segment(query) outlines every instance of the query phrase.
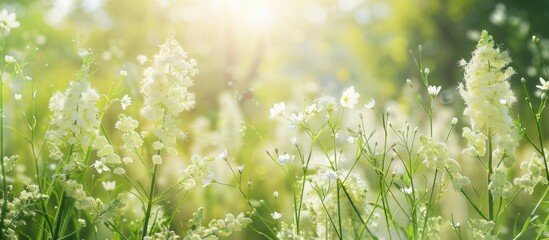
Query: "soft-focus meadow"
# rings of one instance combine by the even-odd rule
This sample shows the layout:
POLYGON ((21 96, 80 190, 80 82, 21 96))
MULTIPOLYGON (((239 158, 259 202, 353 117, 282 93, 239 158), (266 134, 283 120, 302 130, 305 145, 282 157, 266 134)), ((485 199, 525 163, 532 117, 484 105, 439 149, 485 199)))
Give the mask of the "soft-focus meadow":
POLYGON ((549 1, 328 0, 324 1, 272 0, 4 0, 0 2, 1 149, 0 154, 0 239, 463 239, 543 239, 549 237, 547 138, 549 130, 545 108, 549 83, 549 1))

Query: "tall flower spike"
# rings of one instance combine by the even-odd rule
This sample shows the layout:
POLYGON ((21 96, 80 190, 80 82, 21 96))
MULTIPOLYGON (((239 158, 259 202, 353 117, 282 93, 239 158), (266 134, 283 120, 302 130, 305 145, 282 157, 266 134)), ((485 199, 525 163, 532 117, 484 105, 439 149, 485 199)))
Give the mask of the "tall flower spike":
POLYGON ((157 127, 154 133, 163 142, 166 151, 174 153, 175 151, 176 140, 184 138, 185 136, 184 132, 178 128, 178 122, 177 117, 182 111, 191 109, 195 104, 195 95, 188 89, 194 84, 192 79, 198 72, 196 65, 196 60, 188 58, 187 52, 183 50, 173 36, 169 36, 166 42, 160 46, 160 50, 158 54, 154 56, 151 66, 144 70, 144 78, 142 82, 141 92, 144 97, 144 104, 141 113, 145 118, 156 123, 157 127))
MULTIPOLYGON (((460 63, 464 69, 464 76, 465 84, 460 84, 459 91, 466 104, 464 115, 469 116, 471 124, 471 129, 464 129, 464 133, 485 134, 492 134, 495 149, 492 153, 496 160, 502 160, 507 168, 514 162, 514 150, 518 146, 519 134, 517 130, 514 126, 513 121, 509 114, 509 110, 511 105, 516 102, 516 98, 510 88, 509 79, 515 72, 513 68, 509 66, 511 59, 506 51, 501 51, 496 47, 492 37, 487 31, 483 31, 480 39, 469 63, 463 60, 460 63)), ((469 142, 469 145, 474 147, 480 144, 469 142)), ((480 151, 480 155, 484 155, 480 151)))

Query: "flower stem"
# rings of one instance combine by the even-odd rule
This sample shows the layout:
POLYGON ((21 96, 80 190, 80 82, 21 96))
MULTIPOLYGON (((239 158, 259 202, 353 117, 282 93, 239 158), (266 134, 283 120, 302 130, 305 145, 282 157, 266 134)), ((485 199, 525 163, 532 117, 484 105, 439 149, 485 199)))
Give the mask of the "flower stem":
POLYGON ((148 201, 147 207, 145 215, 145 219, 143 224, 141 240, 142 239, 147 235, 148 226, 152 208, 155 186, 156 177, 158 169, 159 164, 154 164, 153 169, 153 174, 150 187, 148 201))
MULTIPOLYGON (((488 168, 487 183, 487 187, 491 181, 491 177, 493 173, 493 164, 492 147, 493 149, 492 142, 492 133, 491 129, 489 129, 488 134, 488 168)), ((488 189, 488 202, 489 220, 493 220, 494 218, 494 206, 493 197, 491 192, 489 188, 488 189)))
POLYGON ((67 197, 63 189, 62 194, 62 196, 60 205, 58 207, 56 215, 56 223, 52 239, 56 240, 59 239, 59 235, 61 226, 61 224, 63 217, 63 213, 65 206, 67 197))

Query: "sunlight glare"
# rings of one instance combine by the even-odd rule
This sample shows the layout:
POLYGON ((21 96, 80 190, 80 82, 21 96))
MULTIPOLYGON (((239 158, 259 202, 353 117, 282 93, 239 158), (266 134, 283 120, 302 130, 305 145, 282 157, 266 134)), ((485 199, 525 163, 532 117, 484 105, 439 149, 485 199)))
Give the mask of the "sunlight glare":
POLYGON ((257 6, 253 6, 248 9, 248 16, 247 20, 250 25, 254 27, 261 28, 267 28, 273 26, 273 25, 275 21, 275 16, 272 10, 272 9, 265 5, 261 5, 257 6))

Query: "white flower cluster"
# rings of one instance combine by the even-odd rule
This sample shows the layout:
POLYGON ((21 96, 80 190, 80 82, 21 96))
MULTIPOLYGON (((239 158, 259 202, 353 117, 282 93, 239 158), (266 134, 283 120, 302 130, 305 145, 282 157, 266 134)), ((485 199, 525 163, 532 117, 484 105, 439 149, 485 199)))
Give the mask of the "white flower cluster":
POLYGON ((498 240, 497 236, 492 235, 491 233, 495 226, 495 224, 493 221, 489 221, 482 219, 469 219, 468 223, 472 230, 473 238, 473 239, 492 240, 498 240))
POLYGON ((189 225, 191 230, 187 232, 187 235, 182 239, 187 240, 216 239, 229 236, 236 231, 240 231, 253 221, 242 213, 241 213, 236 216, 232 214, 226 214, 226 217, 223 219, 215 219, 211 220, 207 227, 202 225, 202 221, 204 216, 204 209, 205 208, 201 207, 193 214, 193 218, 189 220, 189 225))
POLYGON ((141 147, 143 143, 141 136, 134 130, 139 126, 139 122, 131 117, 120 113, 119 118, 115 125, 115 128, 120 130, 123 132, 122 137, 124 144, 124 149, 133 151, 141 147))
MULTIPOLYGON (((338 173, 328 169, 322 169, 315 174, 308 177, 311 186, 305 188, 303 204, 303 209, 301 215, 301 230, 298 235, 294 224, 290 225, 281 223, 281 229, 277 232, 277 236, 282 239, 316 239, 315 236, 336 236, 334 229, 323 223, 330 221, 330 216, 333 221, 337 221, 338 211, 336 188, 338 188, 338 177, 340 182, 345 178, 344 187, 350 199, 360 213, 367 214, 372 211, 366 199, 367 193, 367 185, 362 176, 353 173, 348 175, 344 172, 338 173)), ((341 207, 341 216, 345 216, 342 220, 342 226, 347 234, 346 239, 358 239, 358 234, 365 226, 357 216, 349 202, 345 201, 341 207)), ((370 233, 376 235, 378 231, 377 226, 377 215, 373 214, 367 224, 370 233)))
MULTIPOLYGON (((4 170, 5 172, 9 172, 14 169, 19 159, 19 157, 18 155, 14 155, 10 157, 5 156, 3 159, 4 166, 4 170)), ((1 174, 0 177, 1 179, 1 174)))
POLYGON ((166 151, 172 153, 176 152, 175 147, 177 139, 183 139, 185 136, 184 132, 178 128, 179 120, 178 122, 177 117, 182 111, 191 109, 195 104, 195 95, 188 90, 193 84, 192 77, 198 73, 195 59, 188 59, 187 52, 184 51, 174 37, 170 36, 164 44, 160 46, 160 52, 153 57, 152 66, 145 69, 140 92, 144 95, 144 103, 140 113, 147 119, 155 122, 157 127, 154 132, 155 134, 162 142, 166 151))
MULTIPOLYGON (((6 204, 7 208, 4 218, 4 223, 2 231, 4 234, 3 239, 19 239, 16 228, 27 224, 22 218, 35 216, 34 206, 40 201, 48 198, 48 196, 40 193, 38 185, 30 184, 31 185, 24 184, 23 189, 20 193, 20 196, 13 199, 6 204)), ((3 206, 6 199, 0 199, 0 205, 3 206)))
POLYGON ((447 171, 450 175, 452 180, 453 190, 460 191, 464 187, 470 185, 470 180, 465 176, 461 175, 461 168, 458 162, 451 158, 448 153, 448 148, 445 143, 439 142, 435 142, 434 140, 423 135, 420 135, 421 148, 418 151, 419 156, 423 158, 423 162, 428 168, 433 169, 437 169, 443 172, 447 171))
POLYGON ((83 185, 79 183, 74 180, 62 180, 61 184, 67 196, 75 199, 75 203, 74 207, 77 209, 86 211, 91 217, 93 222, 104 222, 109 220, 116 215, 115 210, 121 208, 125 205, 124 199, 125 197, 123 193, 119 194, 112 199, 110 203, 106 204, 101 201, 101 199, 92 197, 87 195, 83 188, 83 185))
POLYGON ((459 63, 464 69, 464 76, 465 84, 460 84, 459 91, 465 102, 466 106, 463 114, 469 116, 471 123, 471 129, 464 129, 464 136, 469 140, 470 150, 475 148, 481 157, 484 153, 484 148, 477 137, 481 134, 492 135, 494 143, 495 149, 492 154, 497 160, 502 161, 506 167, 511 166, 514 161, 515 155, 514 151, 518 144, 520 135, 514 126, 513 121, 509 114, 510 107, 516 100, 508 81, 515 72, 513 68, 508 66, 511 60, 507 52, 497 48, 491 36, 484 30, 469 63, 463 60, 459 63))
POLYGON ((514 184, 524 189, 528 194, 533 194, 534 188, 537 184, 543 184, 545 185, 549 183, 543 173, 544 167, 543 162, 543 158, 537 153, 532 153, 532 154, 528 162, 521 163, 520 168, 528 170, 524 175, 519 178, 515 178, 514 184))
MULTIPOLYGON (((358 101, 360 94, 356 92, 354 86, 352 86, 343 90, 342 95, 338 104, 336 100, 333 96, 325 95, 317 99, 311 104, 305 107, 304 112, 296 112, 289 114, 286 113, 286 106, 284 102, 275 103, 273 107, 270 110, 270 118, 280 117, 284 118, 290 122, 288 126, 291 130, 293 130, 311 120, 314 116, 323 111, 328 114, 334 113, 340 107, 344 109, 354 109, 358 101)), ((371 98, 370 102, 365 105, 366 108, 371 109, 375 106, 375 100, 371 98)))
POLYGON ((507 173, 505 167, 501 166, 500 166, 496 168, 495 167, 494 171, 490 177, 490 182, 488 186, 488 188, 492 194, 495 199, 500 198, 498 197, 509 198, 512 196, 511 188, 512 190, 512 184, 507 179, 507 173))
POLYGON ((53 159, 58 160, 62 159, 62 154, 58 148, 64 145, 76 148, 87 149, 92 142, 94 137, 97 133, 100 122, 98 118, 99 110, 96 106, 96 102, 99 98, 99 95, 95 89, 91 87, 88 81, 89 73, 89 65, 84 64, 81 69, 76 80, 71 82, 68 88, 63 92, 56 92, 51 98, 49 104, 49 108, 51 112, 51 130, 47 133, 50 150, 50 155, 53 159))
MULTIPOLYGON (((215 159, 211 157, 202 157, 196 154, 191 157, 191 164, 185 168, 178 171, 180 175, 178 182, 183 186, 184 190, 188 190, 196 185, 196 178, 203 177, 207 173, 209 168, 215 159)), ((214 177, 208 174, 207 178, 212 178, 214 177)))
POLYGON ((122 162, 120 156, 114 152, 113 146, 109 144, 107 138, 104 136, 97 136, 93 144, 93 148, 97 151, 97 155, 100 159, 95 161, 93 167, 98 171, 96 172, 101 173, 104 171, 111 171, 111 168, 118 169, 114 172, 118 173, 122 170, 119 169, 122 162))

